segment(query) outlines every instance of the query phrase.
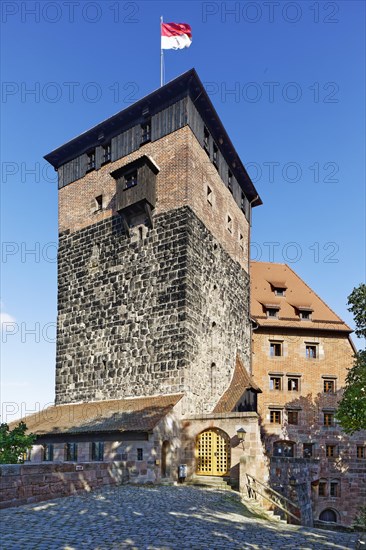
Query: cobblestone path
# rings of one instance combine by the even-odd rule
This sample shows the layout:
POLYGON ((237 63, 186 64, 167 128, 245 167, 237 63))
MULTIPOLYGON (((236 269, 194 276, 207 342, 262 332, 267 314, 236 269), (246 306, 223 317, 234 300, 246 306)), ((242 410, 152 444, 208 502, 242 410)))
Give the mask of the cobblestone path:
POLYGON ((151 487, 121 486, 35 504, 0 511, 1 539, 0 550, 99 549, 199 550, 232 549, 265 550, 355 549, 357 535, 312 529, 267 521, 254 516, 232 495, 220 491, 190 487, 175 487, 171 486, 151 487))

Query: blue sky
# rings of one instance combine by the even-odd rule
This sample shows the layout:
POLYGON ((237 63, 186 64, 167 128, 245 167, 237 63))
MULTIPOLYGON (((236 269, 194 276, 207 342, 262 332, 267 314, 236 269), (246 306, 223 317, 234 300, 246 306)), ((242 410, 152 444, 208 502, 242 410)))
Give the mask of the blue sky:
POLYGON ((264 203, 253 212, 252 255, 255 260, 286 262, 352 327, 353 321, 347 309, 347 296, 365 277, 365 140, 364 133, 365 53, 365 3, 357 1, 319 2, 118 2, 3 2, 1 6, 2 33, 1 42, 2 89, 1 104, 1 312, 3 321, 14 321, 1 336, 2 415, 8 421, 54 400, 56 298, 57 188, 55 174, 43 159, 43 155, 159 87, 160 44, 159 20, 190 23, 194 41, 188 50, 165 52, 166 81, 195 66, 264 203))

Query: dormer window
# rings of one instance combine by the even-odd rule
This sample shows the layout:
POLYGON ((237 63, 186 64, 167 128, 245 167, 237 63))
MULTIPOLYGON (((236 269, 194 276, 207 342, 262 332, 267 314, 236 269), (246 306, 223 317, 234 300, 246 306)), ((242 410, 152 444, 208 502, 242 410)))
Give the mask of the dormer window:
POLYGON ((311 313, 313 313, 309 310, 301 310, 299 313, 300 319, 303 320, 311 320, 311 313))
POLYGON ((275 289, 274 287, 274 292, 276 296, 283 297, 285 296, 285 290, 287 289, 283 288, 277 287, 275 289))
POLYGON ((94 149, 88 153, 87 154, 87 171, 94 170, 95 168, 95 149, 94 149))
POLYGON ((278 318, 279 308, 269 307, 266 308, 266 313, 268 318, 278 318))

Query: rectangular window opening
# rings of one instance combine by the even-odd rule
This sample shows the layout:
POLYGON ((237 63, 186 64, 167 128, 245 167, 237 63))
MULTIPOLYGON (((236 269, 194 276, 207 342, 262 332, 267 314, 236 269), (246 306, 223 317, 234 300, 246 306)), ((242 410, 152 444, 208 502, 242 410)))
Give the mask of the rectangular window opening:
POLYGON ((319 482, 318 491, 319 496, 324 497, 326 496, 327 482, 321 482, 323 481, 319 482))
POLYGON ((232 219, 228 214, 227 219, 227 229, 231 234, 232 232, 233 227, 232 219))
POLYGON ((213 163, 216 168, 218 168, 218 148, 216 144, 214 142, 213 147, 213 163))
POLYGON ((103 195, 98 195, 100 196, 95 197, 95 206, 97 211, 102 210, 103 208, 103 195))
POLYGON ((141 124, 141 140, 140 144, 142 145, 143 144, 151 141, 151 120, 149 120, 141 124))
POLYGON ((210 135, 208 130, 205 126, 204 128, 204 149, 209 156, 210 154, 209 139, 210 135))
POLYGON ((91 460, 94 461, 103 461, 104 457, 104 442, 92 442, 91 445, 91 460))
POLYGON ((303 446, 303 457, 306 458, 311 458, 313 455, 313 444, 311 443, 304 443, 303 446))
POLYGON ((125 184, 125 189, 129 189, 137 185, 138 181, 137 180, 137 170, 127 174, 124 176, 125 184))
POLYGON ((331 458, 333 458, 337 456, 336 447, 335 445, 326 445, 326 457, 331 458))
POLYGON ((299 415, 299 411, 292 410, 288 410, 287 412, 288 424, 294 425, 298 425, 299 415))
POLYGON ((324 415, 323 423, 325 427, 330 427, 335 425, 334 418, 334 413, 329 413, 327 411, 324 415))
POLYGON ((270 342, 270 357, 275 357, 282 356, 282 343, 280 342, 270 342))
POLYGON ((267 317, 270 318, 278 318, 278 315, 279 309, 275 308, 266 308, 267 317))
POLYGON ((77 461, 78 449, 78 447, 77 443, 66 443, 65 446, 65 461, 77 461))
POLYGON ((294 391, 299 392, 300 382, 299 378, 288 378, 288 391, 294 391))
POLYGON ((137 459, 138 461, 142 461, 143 459, 143 449, 141 448, 137 448, 137 459))
POLYGON ((282 388, 282 381, 281 377, 271 376, 270 379, 270 390, 281 390, 282 388))
POLYGON ((323 383, 323 389, 324 393, 335 393, 335 380, 329 380, 325 379, 323 383))
POLYGON ((105 164, 111 161, 111 144, 110 142, 102 146, 103 151, 102 158, 102 164, 105 164))
POLYGON ((338 497, 340 496, 339 483, 337 482, 331 482, 330 485, 330 496, 333 497, 338 497))
POLYGON ((306 358, 309 359, 316 359, 318 356, 317 345, 310 344, 306 344, 306 358))
POLYGON ((94 170, 95 168, 95 148, 94 150, 87 153, 87 171, 94 170))
POLYGON ((228 172, 228 188, 231 194, 233 194, 233 186, 232 177, 233 179, 232 173, 229 169, 228 172))
POLYGON ((54 445, 52 444, 44 444, 43 447, 43 461, 53 461, 54 453, 54 445))
POLYGON ((270 413, 270 423, 279 424, 281 424, 281 411, 271 410, 270 413))
POLYGON ((366 457, 366 450, 365 446, 357 446, 357 450, 356 455, 358 459, 365 459, 366 457))

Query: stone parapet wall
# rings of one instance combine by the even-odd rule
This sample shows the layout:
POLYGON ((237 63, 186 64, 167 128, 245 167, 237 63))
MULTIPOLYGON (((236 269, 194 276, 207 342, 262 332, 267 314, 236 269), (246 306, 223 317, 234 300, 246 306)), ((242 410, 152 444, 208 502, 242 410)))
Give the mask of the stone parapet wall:
POLYGON ((44 501, 65 496, 84 491, 90 491, 102 486, 119 484, 128 481, 126 467, 120 462, 113 462, 109 463, 85 463, 81 464, 71 463, 0 465, 0 508, 4 508, 44 501))

